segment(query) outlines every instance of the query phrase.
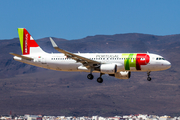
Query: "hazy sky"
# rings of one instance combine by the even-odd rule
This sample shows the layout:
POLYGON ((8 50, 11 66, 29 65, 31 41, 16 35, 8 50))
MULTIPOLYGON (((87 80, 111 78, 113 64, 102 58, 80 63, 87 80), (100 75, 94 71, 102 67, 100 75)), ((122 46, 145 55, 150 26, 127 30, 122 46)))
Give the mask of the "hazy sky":
POLYGON ((159 35, 163 35, 180 34, 180 0, 115 0, 50 0, 13 0, 0 0, 0 39, 10 39, 18 37, 17 28, 20 27, 25 27, 35 39, 46 37, 55 37, 62 38, 70 40, 83 38, 87 36, 102 35, 109 35, 127 33, 141 33, 159 35))

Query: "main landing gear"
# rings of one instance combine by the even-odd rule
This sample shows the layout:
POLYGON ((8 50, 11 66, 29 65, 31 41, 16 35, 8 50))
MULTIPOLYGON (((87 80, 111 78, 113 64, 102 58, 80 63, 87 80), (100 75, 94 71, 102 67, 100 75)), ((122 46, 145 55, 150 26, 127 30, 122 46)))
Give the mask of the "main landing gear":
POLYGON ((88 74, 87 77, 87 78, 91 80, 95 77, 91 74, 88 74))
POLYGON ((151 81, 151 77, 149 77, 150 75, 150 71, 148 71, 147 74, 148 77, 147 78, 148 81, 151 81))
POLYGON ((87 75, 87 78, 91 80, 95 77, 92 75, 92 71, 95 69, 91 68, 90 70, 90 74, 87 75))
POLYGON ((103 74, 104 73, 100 73, 100 77, 98 79, 97 77, 97 81, 98 83, 102 83, 103 81, 102 77, 101 77, 103 74))
MULTIPOLYGON (((87 75, 87 78, 91 80, 95 77, 92 75, 93 68, 92 70, 91 68, 90 72, 91 73, 87 75)), ((100 73, 100 77, 98 77, 97 80, 98 83, 102 83, 103 81, 102 77, 101 77, 103 74, 104 73, 100 73)))
MULTIPOLYGON (((100 73, 100 77, 98 77, 97 80, 98 83, 102 83, 103 81, 102 77, 101 76, 104 74, 100 73)), ((91 74, 88 74, 87 77, 87 78, 91 80, 95 77, 91 74)))

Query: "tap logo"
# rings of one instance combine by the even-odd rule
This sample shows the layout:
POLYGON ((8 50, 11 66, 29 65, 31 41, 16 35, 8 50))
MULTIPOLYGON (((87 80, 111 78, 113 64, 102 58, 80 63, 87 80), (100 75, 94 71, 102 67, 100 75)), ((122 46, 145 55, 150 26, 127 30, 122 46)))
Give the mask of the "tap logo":
POLYGON ((27 44, 28 38, 28 34, 26 34, 25 37, 25 53, 29 52, 28 51, 27 44))
POLYGON ((129 54, 122 54, 122 58, 124 58, 124 66, 125 70, 130 70, 131 68, 132 67, 136 69, 137 70, 141 70, 141 66, 143 65, 147 65, 148 64, 150 60, 150 56, 147 54, 136 54, 133 53, 129 54))
POLYGON ((23 49, 23 54, 29 54, 29 48, 28 43, 29 45, 29 40, 30 36, 26 29, 24 31, 24 40, 23 45, 24 51, 23 49))

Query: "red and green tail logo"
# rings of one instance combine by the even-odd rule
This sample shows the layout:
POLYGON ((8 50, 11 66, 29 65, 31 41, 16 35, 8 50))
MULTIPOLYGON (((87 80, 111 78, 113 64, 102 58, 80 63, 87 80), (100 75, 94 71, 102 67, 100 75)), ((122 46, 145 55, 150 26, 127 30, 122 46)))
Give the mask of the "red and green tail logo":
POLYGON ((39 46, 28 32, 25 28, 18 28, 18 31, 20 42, 22 53, 23 55, 27 55, 30 54, 30 48, 33 47, 38 47, 39 46))

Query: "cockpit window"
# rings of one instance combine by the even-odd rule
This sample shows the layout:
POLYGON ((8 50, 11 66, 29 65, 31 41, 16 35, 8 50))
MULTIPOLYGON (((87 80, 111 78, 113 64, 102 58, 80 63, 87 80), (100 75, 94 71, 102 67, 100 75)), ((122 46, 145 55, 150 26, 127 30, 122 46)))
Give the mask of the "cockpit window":
POLYGON ((163 58, 156 58, 156 60, 166 60, 163 58))

